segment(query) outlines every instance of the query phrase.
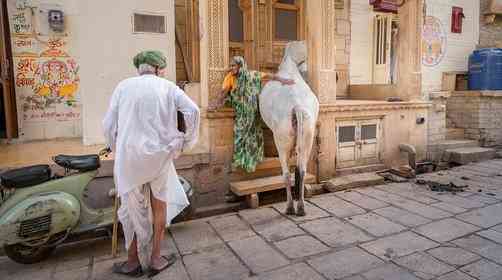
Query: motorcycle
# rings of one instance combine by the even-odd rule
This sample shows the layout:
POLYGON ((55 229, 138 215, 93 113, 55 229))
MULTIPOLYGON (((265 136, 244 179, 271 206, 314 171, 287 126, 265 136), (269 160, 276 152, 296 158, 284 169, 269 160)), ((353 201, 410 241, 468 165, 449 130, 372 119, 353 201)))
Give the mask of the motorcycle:
MULTIPOLYGON (((3 248, 6 255, 13 261, 24 264, 32 264, 48 258, 58 245, 75 241, 81 241, 82 237, 89 236, 96 239, 96 234, 101 233, 110 236, 113 223, 113 204, 115 196, 115 189, 112 176, 98 176, 101 165, 100 156, 108 156, 111 150, 103 149, 98 154, 78 156, 60 155, 53 158, 54 162, 64 169, 64 175, 53 175, 49 165, 37 165, 10 170, 0 174, 0 244, 3 248)), ((180 176, 179 178, 191 203, 193 191, 189 182, 180 176)), ((177 219, 189 216, 191 211, 189 206, 185 211, 178 215, 177 219)))

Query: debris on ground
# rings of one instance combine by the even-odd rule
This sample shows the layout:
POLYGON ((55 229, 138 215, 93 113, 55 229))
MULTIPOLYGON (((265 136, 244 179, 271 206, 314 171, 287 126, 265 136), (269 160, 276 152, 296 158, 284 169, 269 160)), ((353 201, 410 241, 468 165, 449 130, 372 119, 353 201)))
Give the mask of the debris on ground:
POLYGON ((379 172, 378 175, 379 175, 385 179, 387 181, 393 182, 396 183, 408 182, 409 180, 406 178, 393 174, 392 173, 388 171, 383 171, 385 172, 379 172))
POLYGON ((459 192, 464 192, 467 187, 468 189, 467 185, 462 186, 458 186, 455 184, 451 182, 447 184, 444 184, 436 182, 430 181, 426 181, 426 185, 428 185, 431 191, 438 192, 449 192, 453 194, 455 194, 459 192))

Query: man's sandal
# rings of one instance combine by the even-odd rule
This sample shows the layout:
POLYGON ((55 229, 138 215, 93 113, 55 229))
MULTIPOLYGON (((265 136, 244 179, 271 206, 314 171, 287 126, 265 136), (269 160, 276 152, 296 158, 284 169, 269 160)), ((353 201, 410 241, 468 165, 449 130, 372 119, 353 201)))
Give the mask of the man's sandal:
POLYGON ((168 268, 175 263, 177 259, 175 255, 173 254, 172 254, 168 256, 162 256, 161 258, 165 259, 167 262, 162 268, 158 269, 151 267, 150 268, 148 275, 149 278, 151 278, 168 268))
POLYGON ((121 262, 113 264, 112 272, 117 274, 124 275, 137 278, 143 276, 143 271, 141 265, 130 271, 127 271, 127 261, 123 261, 125 262, 121 262))

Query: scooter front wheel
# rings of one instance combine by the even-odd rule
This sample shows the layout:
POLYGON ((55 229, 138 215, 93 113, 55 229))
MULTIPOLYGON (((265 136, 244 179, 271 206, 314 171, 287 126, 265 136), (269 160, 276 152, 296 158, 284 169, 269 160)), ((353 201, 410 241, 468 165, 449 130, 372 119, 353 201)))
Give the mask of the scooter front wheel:
POLYGON ((49 257, 56 247, 55 246, 47 247, 30 247, 20 244, 14 244, 12 245, 5 245, 4 248, 5 254, 12 260, 18 263, 25 264, 31 264, 39 262, 49 257))

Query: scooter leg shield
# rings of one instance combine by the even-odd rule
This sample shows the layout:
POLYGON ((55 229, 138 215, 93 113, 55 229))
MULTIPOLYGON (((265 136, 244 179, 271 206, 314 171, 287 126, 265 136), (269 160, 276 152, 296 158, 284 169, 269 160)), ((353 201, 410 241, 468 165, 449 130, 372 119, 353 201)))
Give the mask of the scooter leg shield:
POLYGON ((8 245, 23 242, 28 243, 35 240, 42 240, 51 236, 57 233, 63 232, 76 226, 80 217, 80 203, 75 197, 65 192, 56 191, 54 192, 40 193, 26 198, 10 209, 0 218, 0 245, 8 245))

